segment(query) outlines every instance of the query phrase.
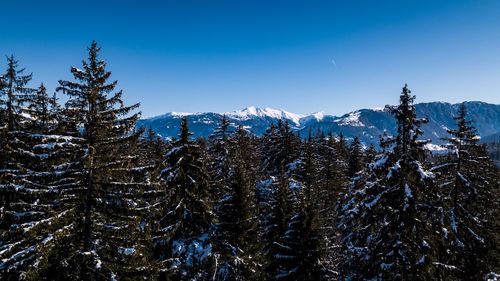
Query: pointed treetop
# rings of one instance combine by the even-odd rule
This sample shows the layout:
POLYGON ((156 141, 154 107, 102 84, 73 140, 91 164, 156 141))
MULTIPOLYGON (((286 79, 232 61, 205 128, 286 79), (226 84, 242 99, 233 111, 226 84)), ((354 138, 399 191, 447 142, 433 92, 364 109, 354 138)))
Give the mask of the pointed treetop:
POLYGON ((19 61, 13 56, 15 55, 9 55, 11 56, 7 56, 7 60, 8 64, 7 71, 3 79, 8 78, 11 80, 19 80, 19 82, 17 81, 15 82, 24 85, 32 78, 32 73, 24 76, 22 76, 22 74, 25 70, 25 68, 18 69, 19 65, 19 61))
POLYGON ((98 45, 96 41, 94 39, 91 43, 90 47, 88 47, 89 55, 89 61, 93 61, 92 60, 97 58, 97 56, 101 49, 98 45))
POLYGON ((192 134, 189 130, 188 124, 187 117, 183 117, 181 121, 180 135, 179 133, 180 140, 179 141, 183 144, 187 143, 189 142, 189 138, 192 134))
POLYGON ((46 88, 43 83, 44 82, 42 82, 39 87, 38 90, 39 93, 46 93, 46 88))

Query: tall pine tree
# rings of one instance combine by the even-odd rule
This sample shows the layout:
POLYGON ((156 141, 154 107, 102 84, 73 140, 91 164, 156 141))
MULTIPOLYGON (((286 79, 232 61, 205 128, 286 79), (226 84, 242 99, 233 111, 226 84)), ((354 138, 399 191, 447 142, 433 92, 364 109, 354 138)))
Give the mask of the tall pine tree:
POLYGON ((465 103, 461 103, 455 118, 457 128, 448 130, 450 137, 444 139, 449 143, 448 147, 450 152, 445 162, 437 166, 436 170, 441 172, 441 191, 445 209, 444 227, 447 240, 446 253, 442 258, 442 264, 457 278, 462 278, 472 280, 478 280, 484 278, 488 272, 499 272, 499 251, 497 238, 500 227, 498 218, 499 208, 498 200, 499 190, 498 170, 488 156, 484 146, 478 143, 480 139, 472 123, 468 117, 465 103))
POLYGON ((138 156, 131 153, 130 149, 134 147, 141 133, 132 131, 140 114, 132 112, 140 105, 125 106, 122 100, 122 91, 115 92, 117 81, 109 81, 111 74, 106 68, 106 62, 99 58, 100 49, 94 40, 88 50, 88 58, 82 62, 82 69, 71 67, 75 81, 60 81, 57 89, 70 97, 66 104, 67 126, 68 134, 73 134, 82 139, 80 145, 86 153, 80 160, 79 183, 82 191, 77 195, 77 203, 75 211, 74 234, 76 238, 72 255, 67 256, 81 261, 73 266, 79 269, 80 278, 87 279, 91 278, 122 276, 147 275, 147 268, 139 266, 145 264, 145 248, 137 242, 140 231, 140 209, 143 205, 140 196, 143 176, 136 174, 134 163, 138 156))
POLYGON ((417 118, 413 102, 415 98, 405 84, 400 97, 400 104, 396 106, 386 106, 387 110, 393 114, 397 122, 398 128, 396 137, 386 140, 390 149, 372 164, 370 169, 356 179, 345 201, 340 222, 343 232, 344 257, 343 274, 344 278, 363 279, 382 279, 401 280, 424 279, 432 277, 431 265, 432 259, 431 249, 434 234, 433 221, 426 218, 426 193, 436 193, 433 187, 434 175, 425 169, 423 162, 425 153, 423 147, 426 142, 418 139, 422 133, 420 126, 427 120, 417 118))
POLYGON ((162 178, 164 179, 167 191, 167 201, 163 210, 163 217, 159 220, 155 244, 155 256, 162 263, 161 280, 169 278, 173 280, 205 280, 212 276, 214 267, 212 248, 213 248, 212 238, 214 218, 209 198, 209 179, 205 163, 201 161, 201 151, 199 145, 190 139, 190 133, 188 127, 187 119, 183 117, 179 138, 172 143, 172 149, 166 154, 168 166, 162 172, 162 178))

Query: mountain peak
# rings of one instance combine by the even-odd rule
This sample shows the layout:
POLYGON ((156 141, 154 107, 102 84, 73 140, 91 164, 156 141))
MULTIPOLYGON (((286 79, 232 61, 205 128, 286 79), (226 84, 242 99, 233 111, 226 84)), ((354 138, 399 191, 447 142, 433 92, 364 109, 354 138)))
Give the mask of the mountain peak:
POLYGON ((230 112, 225 113, 226 116, 243 120, 247 120, 253 117, 267 118, 278 119, 284 119, 292 122, 296 125, 300 125, 300 119, 304 117, 304 115, 292 113, 284 110, 271 108, 267 107, 266 108, 262 108, 251 106, 242 110, 230 112))
MULTIPOLYGON (((205 112, 195 113, 173 112, 160 116, 139 121, 138 127, 152 128, 159 134, 165 137, 172 137, 178 134, 180 118, 187 115, 190 127, 196 137, 209 137, 218 125, 223 114, 227 116, 233 127, 242 126, 249 131, 257 135, 263 135, 271 124, 275 124, 280 120, 289 122, 293 131, 303 136, 307 136, 309 131, 338 134, 342 133, 346 138, 351 139, 357 136, 366 145, 372 144, 377 145, 379 141, 379 137, 385 133, 396 134, 396 123, 391 114, 381 108, 373 109, 361 109, 339 116, 328 115, 321 112, 304 115, 288 112, 284 110, 271 108, 260 108, 253 105, 241 110, 223 113, 205 112)), ((423 138, 430 138, 436 146, 443 143, 442 138, 448 136, 447 129, 456 127, 454 118, 459 105, 440 102, 416 103, 417 117, 428 117, 429 123, 422 125, 424 133, 423 138)), ((500 133, 500 105, 480 102, 466 102, 470 117, 477 129, 480 136, 486 139, 492 138, 500 133)), ((437 147, 431 147, 434 151, 437 147)))

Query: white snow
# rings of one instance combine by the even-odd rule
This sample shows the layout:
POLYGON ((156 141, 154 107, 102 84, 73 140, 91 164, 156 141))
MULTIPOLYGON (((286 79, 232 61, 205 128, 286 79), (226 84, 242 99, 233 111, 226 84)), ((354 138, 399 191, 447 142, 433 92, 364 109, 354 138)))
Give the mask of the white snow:
POLYGON ((431 179, 435 177, 433 173, 429 171, 424 170, 424 169, 421 164, 417 162, 418 171, 420 175, 421 179, 421 180, 429 178, 431 179))
POLYGON ((383 167, 386 163, 388 159, 388 156, 384 155, 384 156, 379 158, 373 162, 369 164, 369 167, 372 169, 377 169, 383 167))
POLYGON ((426 248, 430 248, 430 246, 426 240, 423 240, 422 242, 422 246, 426 248))
POLYGON ((393 267, 393 263, 381 263, 380 267, 381 267, 382 270, 387 270, 393 267))
POLYGON ((455 213, 453 208, 450 212, 450 219, 451 227, 454 233, 457 233, 457 225, 455 213))
POLYGON ((496 281, 500 280, 500 274, 493 272, 489 272, 491 273, 486 274, 484 278, 484 280, 489 281, 496 281))
POLYGON ((293 113, 283 110, 270 108, 267 107, 262 109, 254 106, 250 106, 242 110, 230 112, 222 113, 229 117, 238 119, 243 120, 247 120, 253 117, 260 117, 262 118, 267 117, 292 121, 294 125, 300 125, 300 119, 306 116, 293 113))
POLYGON ((424 145, 424 148, 432 152, 436 152, 441 153, 445 152, 449 149, 447 147, 440 145, 429 143, 428 143, 424 145))
POLYGON ((403 209, 406 210, 409 206, 409 200, 414 197, 413 196, 411 189, 408 184, 405 184, 404 190, 405 192, 404 206, 403 209))
POLYGON ((450 270, 454 270, 457 269, 456 266, 444 264, 444 263, 437 262, 433 262, 434 265, 440 266, 450 270))
POLYGON ((119 247, 118 252, 121 254, 128 256, 135 254, 136 251, 135 248, 129 248, 119 247))
POLYGON ((172 117, 173 116, 184 117, 186 116, 193 115, 193 113, 187 112, 172 112, 170 113, 172 117))
POLYGON ((399 160, 389 169, 389 171, 386 177, 388 179, 389 179, 393 177, 393 173, 399 171, 400 167, 401 168, 399 160))
POLYGON ((359 120, 360 116, 360 112, 359 111, 355 111, 348 114, 348 115, 334 121, 335 122, 339 123, 340 126, 347 126, 362 127, 366 126, 359 120))
POLYGON ((202 262, 212 255, 212 246, 209 242, 209 236, 206 232, 198 237, 195 237, 191 239, 175 240, 172 244, 172 252, 175 257, 179 257, 184 256, 187 266, 191 267, 196 265, 197 263, 202 262))
POLYGON ((321 121, 324 117, 325 116, 324 112, 318 112, 310 114, 310 116, 314 117, 317 121, 321 121))

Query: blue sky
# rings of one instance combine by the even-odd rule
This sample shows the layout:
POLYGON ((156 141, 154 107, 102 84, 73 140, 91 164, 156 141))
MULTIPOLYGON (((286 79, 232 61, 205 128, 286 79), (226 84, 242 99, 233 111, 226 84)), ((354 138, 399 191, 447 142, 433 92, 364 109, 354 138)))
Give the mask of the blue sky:
MULTIPOLYGON (((408 83, 419 102, 436 101, 459 102, 465 100, 479 100, 500 104, 500 1, 493 0, 419 1, 329 1, 261 0, 95 1, 20 1, 0 0, 2 12, 2 26, 0 33, 0 56, 14 54, 29 71, 34 73, 33 86, 43 81, 52 91, 57 84, 57 80, 70 78, 69 69, 71 65, 79 66, 88 45, 94 38, 102 47, 102 57, 107 60, 114 79, 118 79, 127 102, 141 102, 143 116, 153 116, 169 111, 232 111, 252 105, 280 108, 299 113, 322 111, 333 114, 341 114, 355 109, 377 107, 396 103, 403 83, 408 83)), ((1 65, 4 70, 6 62, 4 58, 1 65)))

